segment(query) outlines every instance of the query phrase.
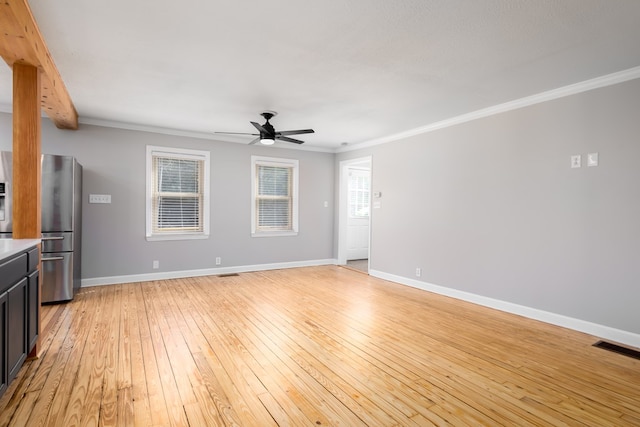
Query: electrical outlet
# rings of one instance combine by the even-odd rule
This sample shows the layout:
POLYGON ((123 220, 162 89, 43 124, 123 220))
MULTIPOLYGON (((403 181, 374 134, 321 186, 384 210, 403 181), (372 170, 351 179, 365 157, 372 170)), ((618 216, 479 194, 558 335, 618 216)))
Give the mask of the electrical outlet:
POLYGON ((416 277, 421 277, 421 268, 416 268, 416 272, 415 273, 416 277))
POLYGON ((571 168, 580 168, 581 166, 581 155, 572 155, 571 158, 571 168))
POLYGON ((157 260, 153 260, 153 263, 152 268, 154 269, 158 269, 159 267, 159 261, 157 260))
POLYGON ((215 260, 215 264, 217 265, 221 265, 221 257, 216 257, 215 260))

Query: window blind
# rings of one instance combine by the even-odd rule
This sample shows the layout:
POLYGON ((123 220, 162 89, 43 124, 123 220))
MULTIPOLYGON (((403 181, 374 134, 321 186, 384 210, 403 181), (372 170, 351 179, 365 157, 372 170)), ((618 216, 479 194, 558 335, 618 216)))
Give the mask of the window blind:
POLYGON ((263 230, 292 230, 292 167, 283 167, 269 166, 257 164, 256 168, 257 189, 256 202, 257 228, 263 230))
POLYGON ((153 198, 153 232, 202 232, 204 227, 202 211, 203 201, 203 175, 204 161, 196 160, 158 156, 153 156, 153 175, 154 179, 153 186, 154 191, 153 198))

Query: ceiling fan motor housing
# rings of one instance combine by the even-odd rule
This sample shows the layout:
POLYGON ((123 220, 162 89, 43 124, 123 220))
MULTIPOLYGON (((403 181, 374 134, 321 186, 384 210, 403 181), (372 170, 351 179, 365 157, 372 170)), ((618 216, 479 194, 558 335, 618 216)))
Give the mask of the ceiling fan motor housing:
POLYGON ((270 119, 276 115, 276 112, 266 111, 260 114, 266 119, 266 121, 262 126, 263 129, 267 131, 267 133, 265 133, 261 131, 260 134, 260 138, 263 139, 275 139, 275 130, 273 126, 269 123, 269 119, 270 119))
MULTIPOLYGON (((263 128, 269 132, 263 135, 267 135, 273 137, 275 136, 275 130, 273 126, 268 122, 262 125, 263 128)), ((261 131, 261 137, 263 136, 261 131)))

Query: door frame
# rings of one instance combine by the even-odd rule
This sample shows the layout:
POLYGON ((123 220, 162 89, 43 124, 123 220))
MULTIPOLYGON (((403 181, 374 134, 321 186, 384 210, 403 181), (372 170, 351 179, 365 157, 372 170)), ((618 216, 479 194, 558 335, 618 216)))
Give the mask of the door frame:
MULTIPOLYGON (((368 164, 370 173, 372 178, 372 167, 373 165, 372 156, 364 157, 341 161, 339 162, 339 192, 338 215, 338 265, 345 265, 347 262, 347 233, 348 211, 348 169, 351 167, 366 165, 368 164)), ((371 226, 372 222, 372 209, 370 209, 369 219, 368 254, 369 266, 371 261, 371 238, 372 230, 371 226)), ((371 207, 371 191, 369 202, 371 207)))

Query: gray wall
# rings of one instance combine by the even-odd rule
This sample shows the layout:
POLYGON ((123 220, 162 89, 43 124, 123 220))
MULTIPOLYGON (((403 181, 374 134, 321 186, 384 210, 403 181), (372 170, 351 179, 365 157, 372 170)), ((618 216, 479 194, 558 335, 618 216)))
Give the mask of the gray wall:
MULTIPOLYGON (((222 257, 222 267, 333 259, 333 232, 334 154, 237 144, 80 124, 78 131, 57 130, 48 119, 43 119, 42 153, 74 155, 84 167, 83 210, 83 279, 127 275, 215 268, 215 257, 222 257), (208 240, 170 241, 147 242, 145 238, 145 177, 146 145, 155 145, 205 150, 211 153, 211 234, 208 240), (251 238, 250 233, 250 167, 252 154, 298 159, 300 163, 299 210, 299 235, 290 237, 251 238), (112 194, 112 204, 88 204, 89 193, 98 194, 112 194), (160 269, 152 270, 152 260, 160 260, 160 269), (329 201, 329 208, 324 208, 323 201, 329 201)), ((11 150, 11 115, 0 113, 0 150, 11 150)))
MULTIPOLYGON (((84 166, 83 278, 88 278, 212 268, 216 256, 222 257, 222 267, 335 258, 337 254, 337 209, 337 166, 340 160, 373 155, 373 190, 383 192, 381 209, 373 209, 371 269, 413 280, 416 266, 422 268, 422 281, 640 334, 640 283, 640 166, 640 79, 551 101, 383 145, 337 155, 243 145, 83 125, 77 132, 56 130, 46 118, 43 122, 43 152, 76 156, 84 166), (147 242, 144 237, 145 148, 147 144, 210 150, 212 162, 212 226, 210 240, 147 242), (298 237, 250 238, 250 154, 298 158, 300 162, 300 233, 298 237), (88 193, 112 194, 112 205, 88 205, 88 193), (600 166, 588 169, 585 157, 588 152, 600 153, 600 166), (583 168, 571 170, 569 159, 572 154, 583 154, 583 168), (160 270, 151 270, 153 259, 160 260, 160 270)), ((11 149, 11 115, 0 114, 0 149, 11 149)))
POLYGON ((373 191, 382 191, 381 208, 373 210, 371 269, 596 323, 640 334, 640 118, 640 79, 493 116, 372 148, 339 154, 335 161, 373 155, 373 191), (586 167, 586 153, 599 152, 600 166, 586 167), (583 168, 570 169, 570 156, 574 154, 583 154, 583 168), (422 278, 415 278, 415 267, 422 267, 422 278))

